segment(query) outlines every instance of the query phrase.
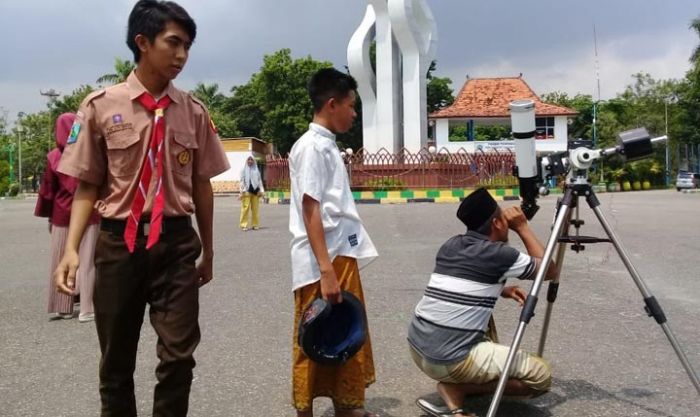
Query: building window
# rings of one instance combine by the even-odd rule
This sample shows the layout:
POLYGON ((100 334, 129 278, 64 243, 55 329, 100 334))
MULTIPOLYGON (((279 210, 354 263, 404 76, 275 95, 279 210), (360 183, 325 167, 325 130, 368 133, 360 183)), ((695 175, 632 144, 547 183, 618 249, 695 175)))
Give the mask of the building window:
POLYGON ((536 117, 536 128, 535 139, 554 139, 554 117, 536 117))

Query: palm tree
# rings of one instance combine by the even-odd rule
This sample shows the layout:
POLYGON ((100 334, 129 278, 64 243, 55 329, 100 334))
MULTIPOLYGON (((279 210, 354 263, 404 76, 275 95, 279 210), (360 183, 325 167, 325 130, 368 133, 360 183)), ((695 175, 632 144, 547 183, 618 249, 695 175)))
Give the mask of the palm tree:
POLYGON ((115 73, 111 74, 106 74, 98 78, 96 82, 101 84, 106 83, 116 84, 125 81, 128 76, 133 70, 135 68, 135 64, 128 60, 123 60, 117 56, 115 59, 115 66, 114 64, 115 73))
MULTIPOLYGON (((696 63, 700 63, 700 45, 698 45, 694 50, 691 56, 691 62, 696 63)), ((692 29, 696 32, 699 37, 700 35, 700 17, 699 17, 697 18, 696 18, 691 22, 690 27, 692 29)))
POLYGON ((191 93, 192 94, 199 99, 210 109, 220 109, 225 101, 226 97, 218 91, 219 87, 217 83, 210 84, 206 84, 199 82, 191 93))

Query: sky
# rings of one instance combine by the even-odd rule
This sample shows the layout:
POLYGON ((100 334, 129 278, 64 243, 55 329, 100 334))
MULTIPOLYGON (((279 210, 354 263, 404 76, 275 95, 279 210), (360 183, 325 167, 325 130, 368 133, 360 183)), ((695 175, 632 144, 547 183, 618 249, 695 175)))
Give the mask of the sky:
MULTIPOLYGON (((521 74, 538 95, 559 90, 572 95, 583 93, 597 97, 593 27, 596 26, 601 99, 613 98, 632 82, 631 74, 643 71, 657 79, 682 78, 690 66, 689 58, 700 39, 689 27, 691 20, 700 16, 700 0, 426 0, 436 20, 438 35, 436 76, 451 78, 456 95, 466 78, 516 76, 521 74)), ((60 93, 69 93, 82 84, 95 84, 98 76, 113 72, 114 58, 133 59, 125 43, 127 17, 135 0, 0 0, 0 110, 12 122, 20 111, 33 112, 45 109, 47 100, 39 91, 53 89, 60 93)), ((178 87, 190 91, 198 82, 215 83, 228 95, 232 86, 245 84, 260 67, 264 55, 289 47, 294 57, 310 57, 333 62, 338 69, 346 65, 347 43, 362 19, 367 3, 362 0, 180 0, 181 4, 197 22, 198 33, 186 67, 175 82, 178 87)))

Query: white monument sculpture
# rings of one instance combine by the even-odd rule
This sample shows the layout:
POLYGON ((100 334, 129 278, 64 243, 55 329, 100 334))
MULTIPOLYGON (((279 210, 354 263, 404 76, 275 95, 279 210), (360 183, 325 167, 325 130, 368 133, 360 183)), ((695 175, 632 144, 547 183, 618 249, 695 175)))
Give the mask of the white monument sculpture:
POLYGON ((368 0, 365 16, 349 42, 347 55, 350 72, 358 82, 358 91, 363 105, 363 147, 372 154, 383 148, 392 153, 399 152, 403 147, 414 153, 427 145, 427 109, 426 74, 435 55, 437 35, 435 22, 425 0, 368 0), (370 46, 374 40, 376 44, 376 75, 371 66, 370 59, 370 46))

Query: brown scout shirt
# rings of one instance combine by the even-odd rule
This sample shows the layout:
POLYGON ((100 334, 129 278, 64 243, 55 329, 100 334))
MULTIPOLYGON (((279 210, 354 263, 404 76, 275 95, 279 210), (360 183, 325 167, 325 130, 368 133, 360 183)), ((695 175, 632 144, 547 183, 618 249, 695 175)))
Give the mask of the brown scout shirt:
MULTIPOLYGON (((124 82, 93 93, 84 99, 77 116, 73 130, 78 129, 77 138, 70 139, 59 164, 58 171, 99 187, 98 200, 95 206, 102 217, 113 219, 127 219, 140 179, 141 168, 148 150, 152 132, 154 115, 140 104, 137 99, 146 90, 133 71, 124 82)), ((230 167, 223 148, 205 107, 199 100, 177 89, 170 83, 164 91, 173 101, 164 112, 166 129, 164 147, 163 185, 165 193, 164 216, 184 216, 194 213, 192 179, 206 180, 225 171, 230 167)), ((155 169, 143 213, 150 213, 155 189, 155 169)))

